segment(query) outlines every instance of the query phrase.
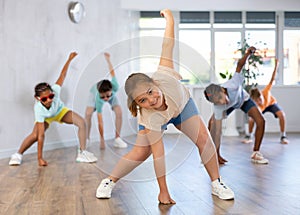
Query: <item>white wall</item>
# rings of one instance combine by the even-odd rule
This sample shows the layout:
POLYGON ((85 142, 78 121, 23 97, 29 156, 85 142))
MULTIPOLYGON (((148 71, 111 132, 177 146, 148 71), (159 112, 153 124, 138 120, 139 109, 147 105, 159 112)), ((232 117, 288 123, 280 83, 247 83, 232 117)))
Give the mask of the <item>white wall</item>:
POLYGON ((204 1, 194 0, 140 0, 121 0, 121 7, 125 9, 140 11, 138 10, 147 11, 158 11, 165 8, 168 8, 172 10, 183 11, 233 11, 237 10, 254 11, 281 11, 285 10, 290 11, 299 11, 300 5, 300 0, 284 0, 286 1, 278 0, 267 0, 263 1, 259 0, 244 1, 238 0, 225 0, 227 1, 217 0, 204 1))
MULTIPOLYGON (((98 54, 105 50, 111 51, 113 64, 120 64, 117 70, 117 77, 122 84, 129 71, 129 65, 121 62, 132 54, 129 47, 132 42, 128 39, 135 35, 138 21, 138 13, 125 10, 120 8, 120 1, 92 0, 82 0, 87 14, 79 24, 75 24, 70 21, 67 10, 70 0, 54 0, 50 1, 30 0, 25 1, 13 0, 0 0, 0 61, 1 69, 0 90, 1 94, 0 99, 0 157, 6 157, 17 150, 25 136, 32 131, 34 120, 33 108, 34 100, 34 86, 38 83, 44 81, 54 84, 70 52, 75 50, 79 54, 70 65, 69 71, 62 90, 62 99, 69 108, 73 109, 83 116, 88 89, 91 84, 106 76, 108 71, 102 57, 98 54), (100 63, 94 63, 93 59, 98 59, 100 63)), ((72 125, 59 125, 54 123, 47 132, 45 149, 53 148, 75 143, 77 130, 72 125)), ((132 134, 131 121, 126 106, 126 101, 121 97, 121 102, 124 114, 124 123, 122 135, 128 135, 132 134)), ((106 138, 112 138, 114 133, 112 124, 106 126, 106 138)), ((108 120, 112 122, 109 109, 106 108, 108 120)), ((99 137, 94 128, 92 136, 99 137)), ((34 147, 31 151, 35 151, 34 147)))

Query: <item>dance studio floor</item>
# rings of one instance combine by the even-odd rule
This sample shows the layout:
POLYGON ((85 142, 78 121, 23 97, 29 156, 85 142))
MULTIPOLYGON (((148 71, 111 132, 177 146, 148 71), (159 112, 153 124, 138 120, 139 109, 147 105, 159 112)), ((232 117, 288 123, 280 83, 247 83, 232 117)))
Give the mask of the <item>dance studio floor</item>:
MULTIPOLYGON (((164 139, 165 143, 167 170, 167 179, 171 195, 177 204, 171 206, 159 205, 157 199, 158 187, 154 174, 151 158, 117 183, 110 199, 100 200, 95 197, 96 190, 101 179, 109 173, 119 158, 129 150, 132 146, 126 149, 117 149, 111 146, 113 141, 107 141, 107 146, 105 150, 100 151, 97 143, 93 141, 88 150, 93 152, 100 159, 94 164, 75 163, 77 147, 76 146, 44 152, 44 157, 50 165, 46 167, 37 166, 36 154, 24 154, 22 165, 18 167, 8 166, 8 158, 0 160, 0 214, 11 215, 41 214, 46 215, 50 214, 75 215, 113 214, 120 215, 124 214, 137 215, 149 214, 153 215, 160 214, 185 214, 189 215, 232 214, 242 214, 279 215, 283 214, 294 215, 300 214, 300 172, 299 168, 300 160, 300 133, 289 135, 290 144, 286 145, 279 144, 279 134, 266 134, 260 151, 269 159, 269 165, 256 165, 251 163, 250 158, 253 144, 248 145, 240 143, 241 137, 224 137, 221 149, 223 156, 229 160, 227 164, 220 167, 221 174, 226 183, 235 191, 235 201, 223 201, 211 195, 210 181, 206 171, 200 161, 197 148, 185 137, 179 134, 166 134, 164 139)), ((135 136, 125 137, 125 141, 134 142, 135 136)))

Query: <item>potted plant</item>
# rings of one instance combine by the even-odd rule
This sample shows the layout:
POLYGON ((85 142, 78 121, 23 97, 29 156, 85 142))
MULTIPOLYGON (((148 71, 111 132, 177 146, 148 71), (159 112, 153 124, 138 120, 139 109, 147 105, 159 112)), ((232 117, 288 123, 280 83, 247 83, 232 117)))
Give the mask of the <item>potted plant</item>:
MULTIPOLYGON (((244 87, 248 93, 251 88, 258 86, 256 80, 259 75, 263 75, 264 74, 259 71, 259 65, 263 64, 263 57, 259 54, 251 54, 247 62, 242 71, 243 76, 245 77, 244 87)), ((236 50, 240 52, 242 57, 245 54, 247 50, 250 46, 245 38, 242 42, 238 42, 238 46, 240 46, 240 48, 236 50)), ((232 76, 232 74, 228 72, 228 70, 227 69, 225 73, 220 72, 219 74, 221 78, 229 80, 232 76)), ((260 40, 259 43, 263 43, 260 40)))
MULTIPOLYGON (((263 63, 263 57, 259 54, 255 53, 257 54, 252 54, 248 59, 248 61, 244 67, 242 71, 243 76, 244 74, 245 80, 244 87, 248 93, 250 90, 250 89, 257 86, 256 78, 259 76, 264 74, 259 71, 259 65, 262 65, 263 63)), ((246 39, 243 40, 245 41, 237 43, 239 44, 241 48, 237 50, 241 52, 242 56, 246 53, 247 50, 250 46, 247 41, 246 39)), ((262 43, 261 41, 258 43, 262 43)))

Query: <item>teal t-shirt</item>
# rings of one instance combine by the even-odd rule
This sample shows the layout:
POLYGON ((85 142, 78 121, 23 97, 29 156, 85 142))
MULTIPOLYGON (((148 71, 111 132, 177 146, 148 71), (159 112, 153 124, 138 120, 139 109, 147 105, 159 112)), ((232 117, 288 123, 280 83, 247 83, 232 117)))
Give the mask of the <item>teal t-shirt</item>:
POLYGON ((44 122, 46 118, 50 118, 55 116, 60 113, 64 106, 64 104, 61 100, 60 98, 61 86, 56 84, 52 86, 51 87, 55 95, 52 102, 51 107, 48 109, 39 101, 36 102, 34 106, 35 120, 37 122, 44 122))
MULTIPOLYGON (((95 106, 98 113, 101 113, 102 111, 103 106, 106 101, 100 98, 100 95, 97 89, 97 84, 96 84, 91 87, 90 91, 95 97, 95 106)), ((112 87, 112 95, 109 100, 108 102, 109 102, 114 99, 115 95, 119 88, 119 85, 117 81, 116 77, 112 77, 111 81, 112 87)))

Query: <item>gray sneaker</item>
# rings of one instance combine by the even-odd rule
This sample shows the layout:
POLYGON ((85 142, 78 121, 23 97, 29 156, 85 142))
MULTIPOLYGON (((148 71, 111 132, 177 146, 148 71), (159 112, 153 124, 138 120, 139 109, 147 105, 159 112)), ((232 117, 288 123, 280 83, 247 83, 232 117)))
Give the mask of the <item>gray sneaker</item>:
POLYGON ((97 189, 96 196, 96 197, 101 199, 104 198, 104 199, 107 198, 111 198, 111 194, 113 187, 114 189, 115 184, 111 179, 107 178, 103 179, 97 189))

